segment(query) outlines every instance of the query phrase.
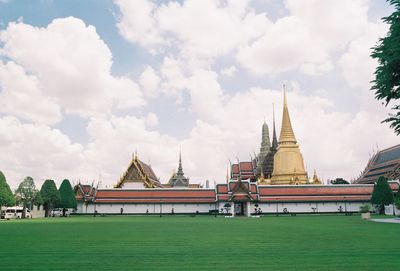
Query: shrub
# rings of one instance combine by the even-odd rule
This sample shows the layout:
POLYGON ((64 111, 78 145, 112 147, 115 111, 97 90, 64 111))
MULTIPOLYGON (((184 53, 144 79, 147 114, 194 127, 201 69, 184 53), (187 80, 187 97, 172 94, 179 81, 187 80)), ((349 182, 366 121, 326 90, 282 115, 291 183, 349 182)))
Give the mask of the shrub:
POLYGON ((365 204, 361 206, 360 207, 360 213, 367 213, 371 211, 372 209, 371 205, 369 204, 365 204))

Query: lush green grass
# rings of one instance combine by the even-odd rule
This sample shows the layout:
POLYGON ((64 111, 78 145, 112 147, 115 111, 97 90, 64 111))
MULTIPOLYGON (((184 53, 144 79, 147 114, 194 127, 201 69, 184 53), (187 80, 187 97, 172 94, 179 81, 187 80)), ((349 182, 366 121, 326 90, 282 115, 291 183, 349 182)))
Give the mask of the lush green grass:
POLYGON ((400 224, 378 223, 362 221, 358 215, 353 216, 313 216, 248 218, 180 217, 83 217, 42 219, 19 221, 0 221, 0 270, 7 270, 238 270, 400 270, 400 224))

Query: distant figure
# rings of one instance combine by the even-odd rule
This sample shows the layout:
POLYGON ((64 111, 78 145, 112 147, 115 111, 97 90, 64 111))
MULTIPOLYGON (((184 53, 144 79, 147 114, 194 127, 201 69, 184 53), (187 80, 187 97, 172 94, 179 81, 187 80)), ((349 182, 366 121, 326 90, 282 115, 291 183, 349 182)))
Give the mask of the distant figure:
POLYGON ((149 214, 149 210, 147 208, 146 212, 147 216, 149 214))
POLYGON ((120 210, 120 214, 122 215, 124 210, 123 209, 122 207, 120 210))
POLYGON ((174 208, 172 208, 171 213, 173 216, 174 212, 174 208))

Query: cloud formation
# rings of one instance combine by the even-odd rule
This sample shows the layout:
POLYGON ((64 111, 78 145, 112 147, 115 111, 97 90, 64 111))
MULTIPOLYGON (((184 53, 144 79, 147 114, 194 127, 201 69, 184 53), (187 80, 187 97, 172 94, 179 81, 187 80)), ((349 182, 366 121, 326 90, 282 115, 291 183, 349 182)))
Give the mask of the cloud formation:
POLYGON ((142 161, 150 163, 163 182, 167 181, 177 164, 180 144, 182 148, 184 172, 195 182, 224 182, 228 160, 249 160, 258 152, 261 139, 261 126, 265 116, 272 132, 272 103, 276 103, 277 129, 279 135, 282 100, 281 82, 287 81, 289 106, 292 121, 309 173, 315 168, 324 179, 337 177, 354 178, 366 163, 373 145, 387 147, 397 143, 397 139, 389 128, 380 123, 387 113, 373 98, 368 86, 376 63, 369 58, 369 49, 380 36, 384 35, 387 26, 368 17, 370 2, 362 0, 348 1, 286 1, 281 5, 285 12, 279 17, 273 18, 266 12, 257 10, 251 1, 169 1, 163 4, 147 0, 115 0, 120 12, 116 25, 121 36, 135 46, 143 48, 154 57, 152 63, 134 63, 143 69, 136 78, 113 75, 112 68, 115 63, 110 49, 96 31, 95 27, 73 17, 55 19, 45 27, 37 27, 21 22, 13 22, 0 32, 0 119, 0 152, 8 155, 0 157, 2 168, 14 187, 27 174, 38 180, 51 177, 59 181, 66 177, 76 181, 101 180, 104 187, 113 185, 126 168, 136 149, 142 161), (189 132, 171 136, 171 130, 178 131, 182 129, 178 123, 170 130, 162 128, 162 114, 174 114, 156 106, 174 99, 174 106, 194 115, 189 132), (63 122, 67 114, 74 114, 85 120, 87 142, 73 142, 69 134, 58 130, 55 125, 63 122), (348 108, 343 105, 349 98, 357 101, 348 108), (331 92, 336 88, 337 92, 348 95, 338 98, 339 94, 331 92))

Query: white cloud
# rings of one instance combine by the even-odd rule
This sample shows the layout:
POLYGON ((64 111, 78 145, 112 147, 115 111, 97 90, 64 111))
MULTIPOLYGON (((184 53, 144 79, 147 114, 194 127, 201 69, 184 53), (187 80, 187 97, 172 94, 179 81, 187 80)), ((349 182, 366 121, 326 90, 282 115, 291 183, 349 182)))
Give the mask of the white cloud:
POLYGON ((59 122, 61 119, 61 108, 49 98, 42 94, 40 82, 35 76, 26 74, 22 67, 9 60, 8 64, 0 62, 0 111, 4 113, 14 115, 25 119, 44 124, 53 124, 59 122))
POLYGON ((79 144, 73 144, 68 137, 56 129, 52 129, 47 126, 38 124, 24 124, 14 117, 2 117, 0 121, 0 152, 8 155, 1 155, 0 162, 3 171, 12 187, 16 187, 23 178, 27 176, 32 176, 40 186, 44 179, 49 178, 54 178, 58 183, 64 178, 69 178, 76 173, 79 177, 79 172, 83 172, 81 164, 85 161, 82 153, 83 147, 79 144))
POLYGON ((237 71, 237 68, 235 66, 231 66, 226 68, 225 68, 220 71, 221 74, 228 77, 232 77, 237 71))
POLYGON ((151 48, 163 42, 163 38, 162 38, 158 28, 156 19, 154 18, 156 11, 155 12, 156 5, 150 1, 146 0, 125 1, 123 0, 115 0, 115 2, 119 7, 122 14, 122 17, 117 25, 120 32, 126 39, 132 42, 137 42, 144 47, 151 48))
POLYGON ((363 0, 349 1, 336 1, 332 0, 322 1, 315 0, 309 1, 296 1, 293 0, 284 2, 290 14, 280 18, 272 25, 267 29, 262 37, 247 45, 242 47, 237 54, 237 60, 245 67, 256 74, 271 74, 283 72, 300 68, 306 74, 316 75, 330 71, 333 67, 332 63, 331 54, 340 49, 342 49, 353 39, 357 37, 360 33, 364 31, 368 24, 368 19, 367 14, 368 8, 367 1, 363 0))
MULTIPOLYGON (((40 88, 36 93, 42 93, 43 99, 50 100, 63 108, 65 112, 78 114, 84 117, 110 113, 113 108, 126 108, 140 106, 144 104, 138 85, 127 77, 116 77, 111 74, 112 55, 106 44, 101 40, 93 26, 86 26, 84 22, 79 19, 70 17, 61 19, 54 19, 46 28, 41 28, 22 23, 10 23, 6 29, 0 32, 0 39, 3 44, 0 54, 11 59, 25 70, 25 73, 30 74, 40 88)), ((20 93, 24 90, 18 88, 18 83, 9 82, 8 87, 15 95, 28 95, 29 92, 20 93)))
POLYGON ((158 118, 156 114, 152 112, 151 112, 147 114, 146 118, 146 122, 145 122, 147 127, 153 127, 158 125, 158 118))
POLYGON ((370 57, 372 50, 371 48, 376 45, 377 41, 386 34, 388 27, 386 24, 380 23, 374 24, 370 23, 361 36, 351 42, 348 49, 340 58, 338 62, 340 67, 341 67, 343 76, 351 87, 366 90, 370 89, 370 82, 373 78, 374 71, 377 65, 377 61, 370 57))
POLYGON ((262 34, 263 30, 270 22, 264 14, 256 14, 248 5, 249 1, 222 1, 206 0, 202 1, 190 0, 181 3, 173 1, 166 4, 158 5, 151 1, 132 1, 116 0, 115 3, 120 7, 121 17, 117 25, 122 36, 132 42, 137 43, 152 52, 165 50, 176 47, 181 57, 188 60, 193 65, 203 65, 215 57, 227 54, 238 46, 262 34))
POLYGON ((139 81, 139 82, 142 87, 144 91, 144 95, 151 98, 157 96, 159 88, 160 79, 159 77, 153 68, 149 66, 147 66, 140 76, 139 81))

